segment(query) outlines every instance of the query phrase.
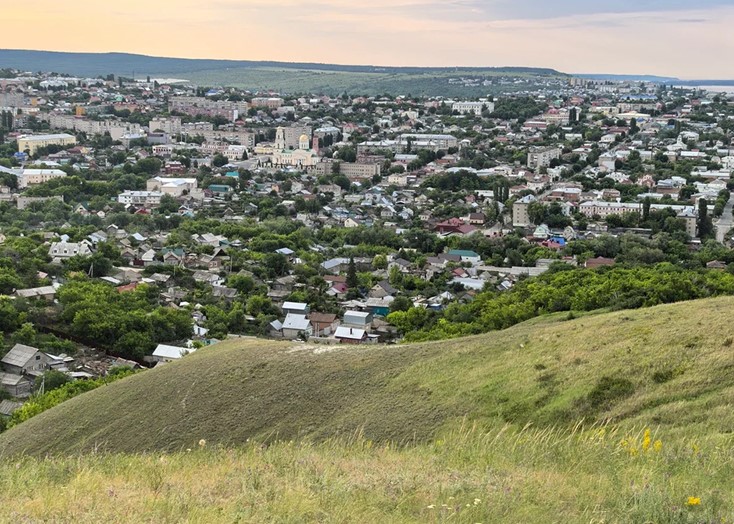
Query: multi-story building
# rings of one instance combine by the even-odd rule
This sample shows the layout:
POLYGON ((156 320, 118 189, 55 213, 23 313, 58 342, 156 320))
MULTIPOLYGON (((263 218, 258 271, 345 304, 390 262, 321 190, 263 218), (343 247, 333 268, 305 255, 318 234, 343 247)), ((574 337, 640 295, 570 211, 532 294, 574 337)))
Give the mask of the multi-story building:
POLYGON ((526 227, 531 225, 532 223, 529 216, 529 207, 531 203, 536 202, 537 199, 532 195, 528 195, 516 201, 513 205, 513 218, 512 223, 514 227, 526 227))
POLYGON ((434 134, 402 134, 397 139, 397 148, 402 152, 424 150, 438 151, 441 150, 445 151, 449 149, 458 147, 458 139, 452 135, 434 134))
POLYGON ((17 177, 18 187, 19 189, 23 189, 29 186, 44 183, 57 178, 66 177, 67 175, 65 172, 58 169, 24 169, 21 174, 17 177))
POLYGON ((284 102, 283 98, 275 97, 256 97, 251 100, 252 107, 261 107, 269 109, 276 109, 282 106, 284 102))
POLYGON ((160 205, 163 194, 159 191, 126 191, 118 195, 118 202, 125 205, 131 205, 149 207, 154 207, 160 205))
POLYGON ((31 155, 35 155, 38 148, 45 147, 52 145, 57 145, 63 147, 75 145, 77 142, 75 136, 68 134, 46 134, 42 135, 21 135, 17 140, 19 152, 27 152, 31 155))
MULTIPOLYGON (((585 216, 590 218, 594 216, 598 216, 604 219, 611 215, 619 215, 629 212, 636 212, 642 214, 643 207, 642 203, 609 202, 597 201, 589 201, 581 203, 579 207, 579 212, 585 216)), ((650 205, 651 210, 655 210, 670 209, 679 214, 696 214, 696 210, 695 206, 655 204, 650 205)))
POLYGON ((166 118, 160 117, 151 119, 149 123, 149 130, 152 132, 160 131, 170 135, 176 135, 182 133, 182 125, 180 117, 170 117, 166 118))
POLYGON ((557 147, 547 147, 545 148, 531 148, 528 155, 527 165, 529 169, 537 169, 543 167, 549 167, 552 160, 560 158, 562 153, 561 149, 557 147))
POLYGON ((463 114, 472 113, 477 116, 481 116, 482 112, 485 108, 491 113, 494 112, 495 106, 494 102, 488 101, 472 101, 474 102, 466 101, 461 101, 452 103, 452 110, 463 114))
POLYGON ((248 111, 249 107, 248 102, 236 102, 224 100, 213 100, 206 98, 183 96, 174 96, 169 99, 169 110, 183 113, 195 116, 201 115, 210 116, 221 116, 233 122, 248 111))
POLYGON ((136 123, 130 123, 115 119, 93 120, 70 114, 56 113, 50 113, 40 117, 48 122, 51 128, 56 129, 66 129, 84 133, 88 135, 100 135, 108 133, 113 140, 120 140, 125 134, 141 134, 142 130, 141 126, 136 123))
POLYGON ((338 172, 353 181, 368 179, 381 174, 381 164, 361 163, 350 163, 335 161, 328 159, 323 159, 316 166, 316 174, 321 175, 330 175, 338 172))

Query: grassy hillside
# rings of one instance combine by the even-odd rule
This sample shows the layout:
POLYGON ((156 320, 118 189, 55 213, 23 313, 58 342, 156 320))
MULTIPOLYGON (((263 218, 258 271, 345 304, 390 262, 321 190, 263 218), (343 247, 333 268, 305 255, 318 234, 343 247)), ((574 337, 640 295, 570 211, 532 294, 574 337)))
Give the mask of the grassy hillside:
POLYGON ((727 438, 734 425, 731 406, 734 401, 734 327, 729 320, 734 298, 719 298, 640 310, 592 315, 569 321, 566 315, 540 318, 501 332, 458 340, 404 346, 332 348, 250 340, 230 341, 200 351, 174 364, 145 372, 79 396, 0 435, 0 455, 63 453, 96 450, 131 452, 158 450, 175 451, 190 447, 202 438, 213 444, 241 444, 250 439, 269 441, 281 439, 319 439, 362 431, 366 439, 402 443, 428 440, 465 419, 487 428, 506 424, 572 427, 579 421, 611 420, 629 428, 652 424, 670 436, 704 435, 727 438))
POLYGON ((266 447, 252 442, 235 449, 212 448, 210 443, 173 454, 105 455, 0 462, 0 522, 183 522, 204 524, 242 522, 313 523, 499 523, 712 523, 731 522, 734 494, 730 487, 734 466, 731 450, 708 439, 669 439, 664 430, 652 433, 647 447, 643 431, 622 432, 603 427, 584 432, 499 428, 486 433, 468 428, 452 431, 436 442, 398 449, 358 437, 316 444, 283 442, 266 447))
POLYGON ((734 509, 733 403, 734 399, 734 328, 730 321, 734 298, 717 298, 640 310, 589 315, 569 320, 566 315, 540 318, 502 332, 439 343, 371 348, 329 348, 251 340, 231 341, 200 351, 176 363, 122 380, 81 395, 0 435, 0 522, 377 522, 558 522, 569 523, 610 522, 730 522, 734 509))
POLYGON ((502 91, 509 92, 530 88, 527 84, 467 88, 448 84, 448 78, 466 76, 488 78, 509 77, 513 78, 542 79, 568 76, 551 69, 523 67, 393 67, 290 62, 167 58, 124 53, 77 53, 0 49, 0 66, 32 71, 48 71, 87 76, 115 74, 130 77, 143 78, 148 75, 182 78, 204 86, 222 85, 254 90, 273 90, 285 93, 320 93, 336 95, 343 93, 375 95, 386 93, 400 95, 484 96, 502 91))

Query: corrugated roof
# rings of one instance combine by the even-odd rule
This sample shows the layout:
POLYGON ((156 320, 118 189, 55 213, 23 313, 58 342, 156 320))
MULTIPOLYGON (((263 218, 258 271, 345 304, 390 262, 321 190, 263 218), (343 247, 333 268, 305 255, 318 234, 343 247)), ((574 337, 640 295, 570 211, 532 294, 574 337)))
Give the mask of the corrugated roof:
POLYGON ((161 344, 159 344, 153 352, 153 356, 173 359, 177 359, 181 358, 187 354, 196 351, 196 348, 185 348, 161 344))
POLYGON ((7 365, 22 367, 39 351, 37 348, 21 344, 16 344, 2 359, 0 362, 7 365))
POLYGON ((9 416, 16 410, 20 408, 23 404, 19 402, 16 402, 8 400, 3 400, 0 404, 0 415, 9 416))
POLYGON ((0 372, 0 385, 5 386, 15 386, 24 380, 28 380, 26 378, 20 375, 13 374, 0 372))

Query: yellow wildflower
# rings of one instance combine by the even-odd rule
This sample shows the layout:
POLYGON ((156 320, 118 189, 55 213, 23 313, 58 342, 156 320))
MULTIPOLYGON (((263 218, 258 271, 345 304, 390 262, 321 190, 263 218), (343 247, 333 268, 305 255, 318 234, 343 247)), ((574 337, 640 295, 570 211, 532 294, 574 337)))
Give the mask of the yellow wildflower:
POLYGON ((662 441, 660 440, 656 440, 653 445, 653 448, 655 452, 660 452, 662 449, 662 441))
POLYGON ((646 429, 644 433, 643 439, 642 446, 643 451, 647 452, 649 449, 652 441, 651 438, 651 433, 650 429, 646 429))
POLYGON ((696 497, 690 496, 687 500, 686 505, 689 506, 697 506, 701 504, 701 500, 700 497, 696 497))

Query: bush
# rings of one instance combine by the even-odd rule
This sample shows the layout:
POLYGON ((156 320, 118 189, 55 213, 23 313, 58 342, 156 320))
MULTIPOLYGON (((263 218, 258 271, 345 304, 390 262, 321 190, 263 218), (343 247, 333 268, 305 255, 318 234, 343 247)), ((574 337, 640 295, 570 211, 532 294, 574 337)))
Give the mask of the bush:
POLYGON ((586 399, 588 407, 591 411, 597 411, 608 408, 615 401, 631 396, 635 389, 633 383, 627 379, 607 377, 606 376, 601 378, 592 391, 587 395, 586 399))

